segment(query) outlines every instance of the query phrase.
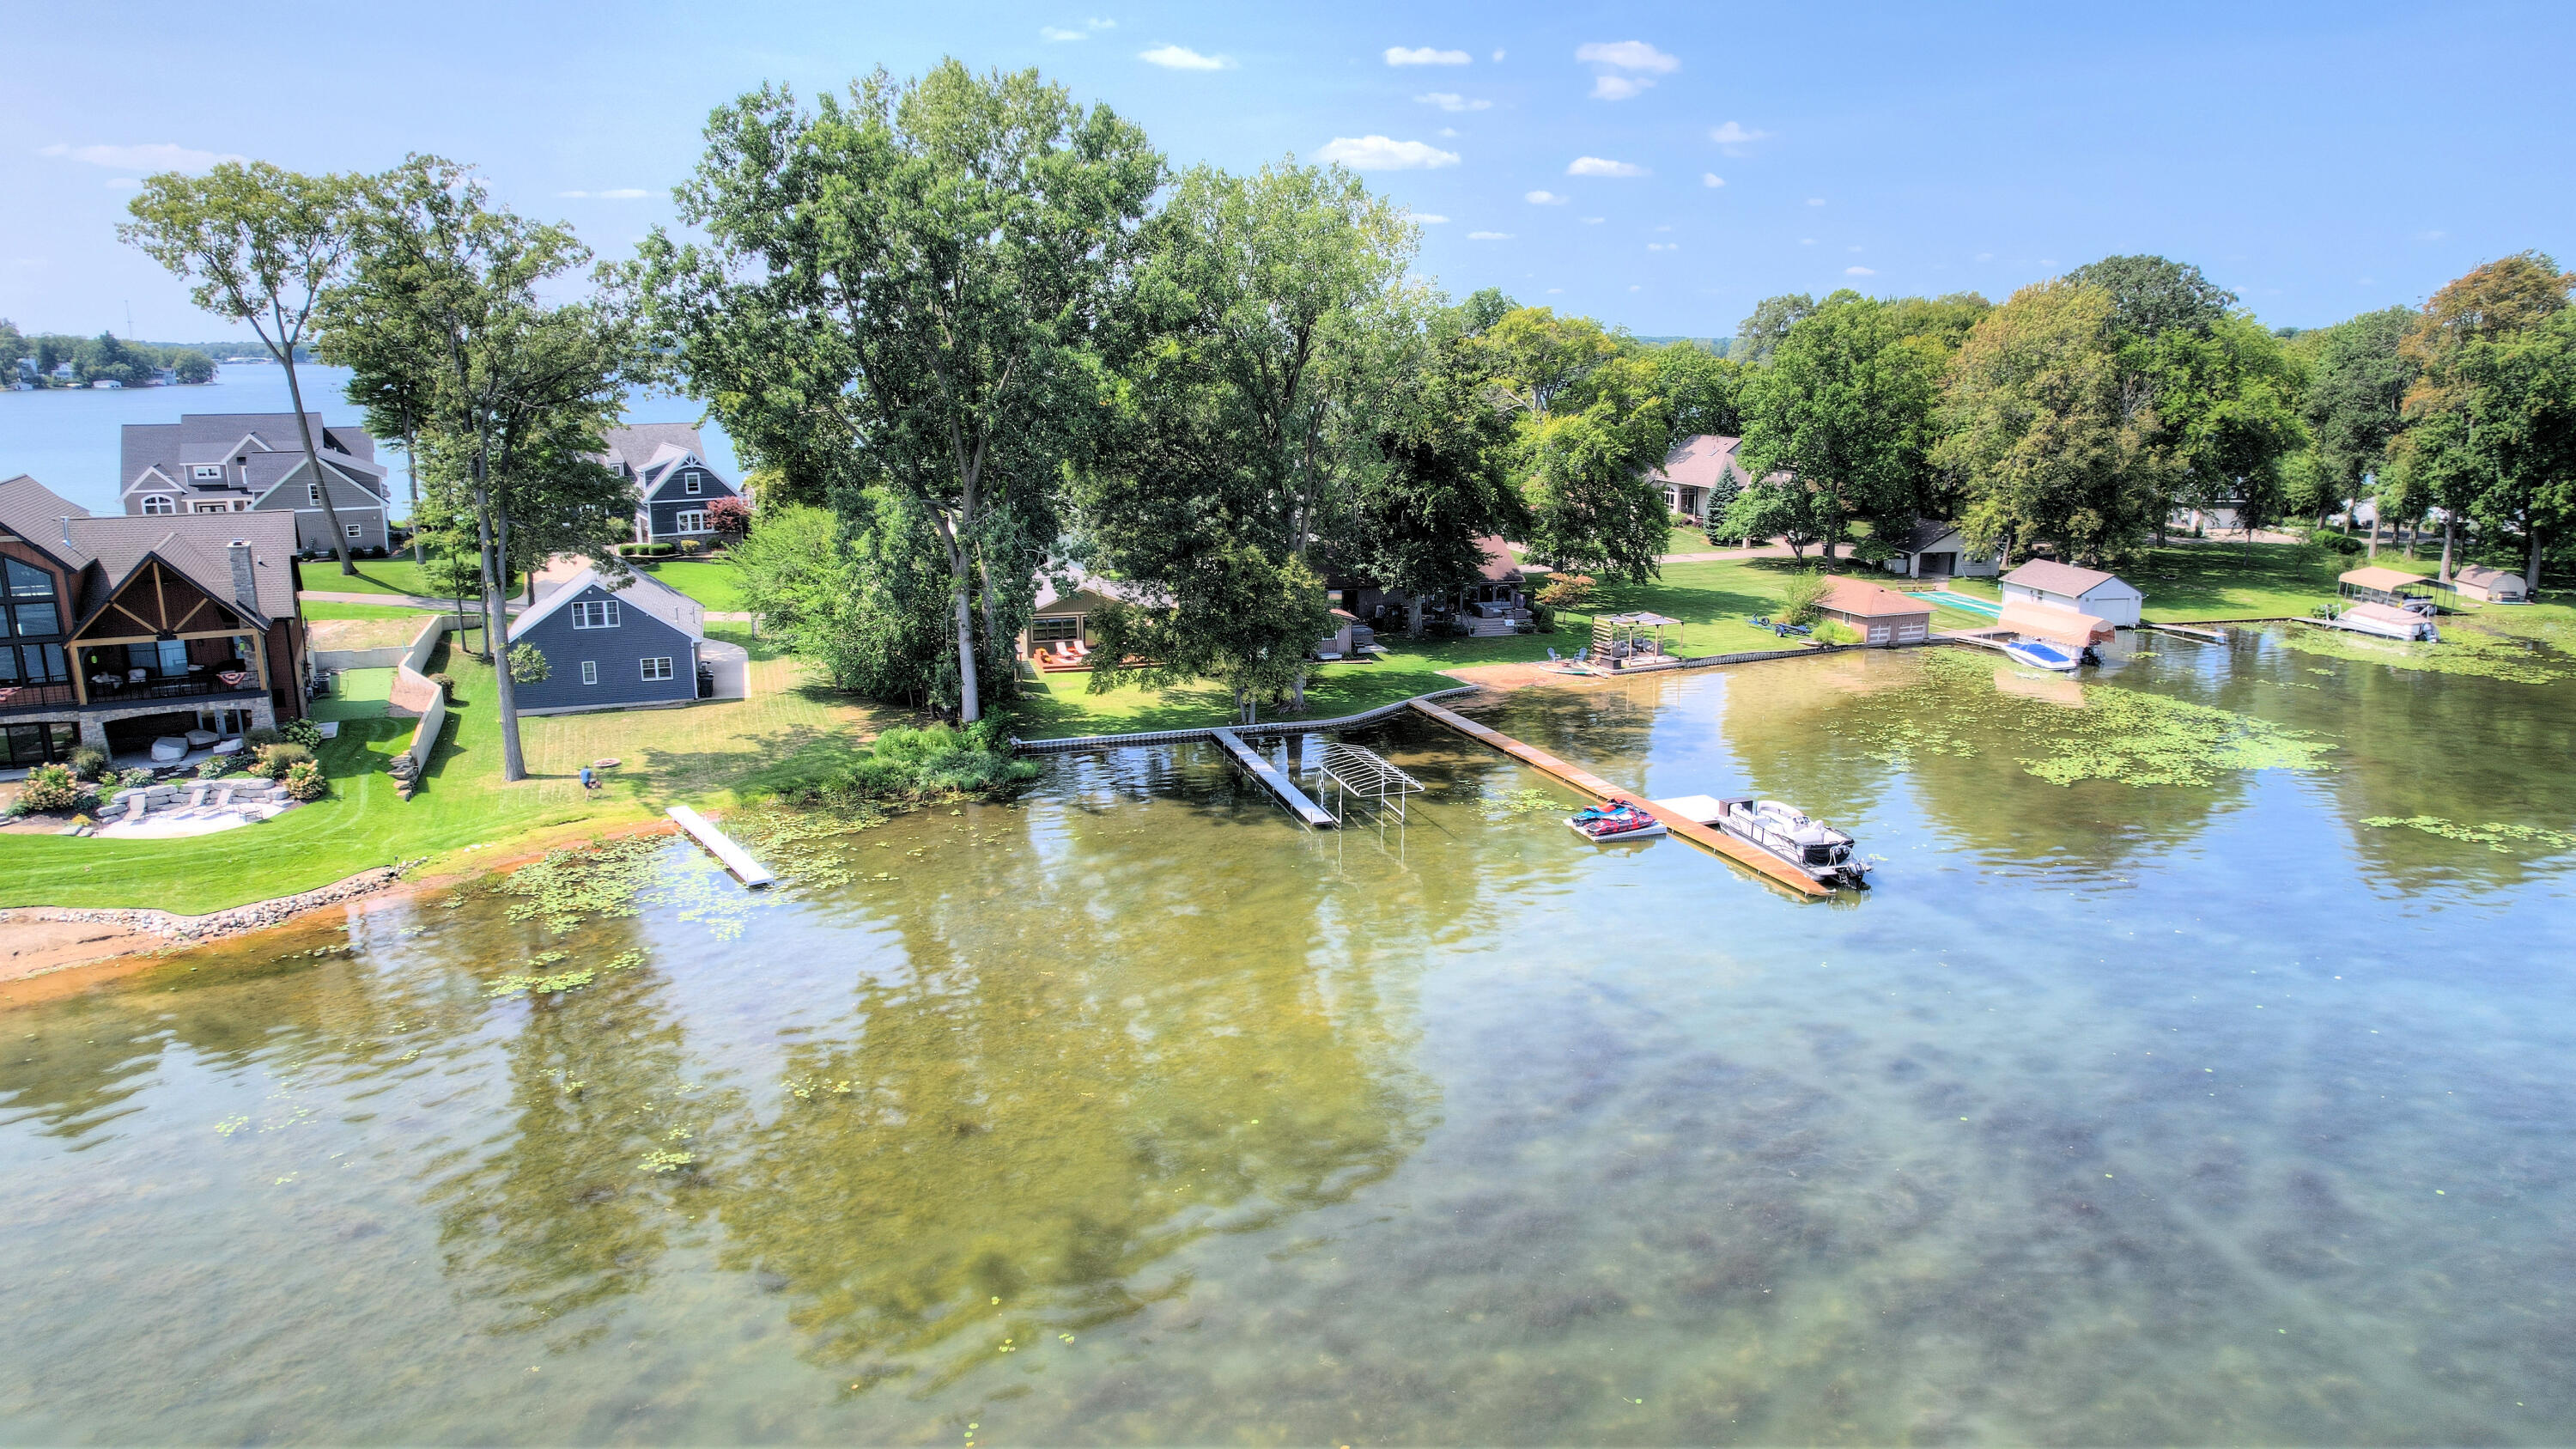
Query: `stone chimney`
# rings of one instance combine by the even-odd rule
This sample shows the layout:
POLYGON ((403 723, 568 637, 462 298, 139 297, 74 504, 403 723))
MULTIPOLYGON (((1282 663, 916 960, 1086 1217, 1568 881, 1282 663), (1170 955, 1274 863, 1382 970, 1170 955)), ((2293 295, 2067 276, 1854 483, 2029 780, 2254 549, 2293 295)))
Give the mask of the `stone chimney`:
POLYGON ((245 609, 255 613, 259 613, 251 544, 246 540, 235 539, 230 543, 228 551, 236 601, 245 609))

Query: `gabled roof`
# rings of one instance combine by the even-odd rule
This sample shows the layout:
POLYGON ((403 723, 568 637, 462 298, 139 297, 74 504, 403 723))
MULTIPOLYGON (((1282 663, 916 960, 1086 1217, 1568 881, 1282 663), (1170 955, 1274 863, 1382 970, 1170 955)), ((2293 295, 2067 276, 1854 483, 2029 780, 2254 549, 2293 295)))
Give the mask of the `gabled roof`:
POLYGON ((1957 533, 1957 525, 1939 520, 1917 519, 1905 533, 1889 540, 1890 545, 1897 553, 1918 554, 1930 549, 1942 540, 1957 533))
MULTIPOLYGON (((124 425, 121 432, 121 476, 129 486, 149 468, 158 466, 167 476, 178 477, 192 464, 231 463, 235 457, 303 453, 302 436, 295 413, 185 414, 177 423, 124 425)), ((327 425, 319 412, 307 412, 317 450, 325 459, 381 494, 386 470, 374 460, 375 440, 356 427, 327 425)))
POLYGON ((2453 582, 2483 588, 2487 588, 2506 581, 2521 582, 2522 574, 2481 565, 2463 564, 2453 569, 2453 582))
MULTIPOLYGON (((234 539, 251 543, 255 598, 252 609, 268 621, 297 614, 293 564, 298 538, 291 514, 230 513, 215 515, 117 515, 74 518, 70 526, 73 538, 104 573, 102 603, 149 557, 157 556, 221 602, 237 603, 229 549, 234 539)), ((84 600, 83 618, 95 610, 84 600)))
POLYGON ((1715 486, 1733 466, 1740 438, 1711 434, 1700 434, 1685 438, 1671 450, 1662 466, 1649 473, 1649 480, 1705 488, 1715 486))
POLYGON ((514 644, 536 623, 545 619, 590 588, 597 587, 610 598, 671 627, 694 639, 703 637, 704 608, 691 598, 648 574, 634 572, 621 584, 613 584, 576 556, 555 558, 537 577, 537 604, 514 618, 507 635, 514 644))
POLYGON ((2044 592, 2079 597, 2105 583, 2121 582, 2113 574, 2047 560, 2035 560, 2022 565, 2003 577, 2000 583, 2020 585, 2044 592))
POLYGON ((1519 581, 1527 577, 1529 572, 1521 563, 1512 557, 1507 541, 1498 536, 1487 536, 1475 540, 1484 558, 1479 571, 1487 582, 1500 583, 1519 581))
POLYGON ((651 423, 607 429, 603 437, 611 464, 621 464, 640 478, 666 448, 704 457, 704 447, 696 426, 678 423, 651 423))
POLYGON ((2367 566, 2343 572, 2339 576, 2339 582, 2363 588, 2385 591, 2391 591, 2411 587, 2431 587, 2434 581, 2427 577, 2395 569, 2377 566, 2367 566))
POLYGON ((1836 577, 1831 580, 1827 593, 1819 601, 1819 607, 1837 612, 1865 618, 1928 615, 1931 609, 1930 603, 1853 578, 1836 577))
POLYGON ((53 493, 28 474, 0 481, 0 532, 19 536, 74 569, 88 562, 91 554, 66 537, 67 526, 62 520, 88 517, 88 510, 53 493))

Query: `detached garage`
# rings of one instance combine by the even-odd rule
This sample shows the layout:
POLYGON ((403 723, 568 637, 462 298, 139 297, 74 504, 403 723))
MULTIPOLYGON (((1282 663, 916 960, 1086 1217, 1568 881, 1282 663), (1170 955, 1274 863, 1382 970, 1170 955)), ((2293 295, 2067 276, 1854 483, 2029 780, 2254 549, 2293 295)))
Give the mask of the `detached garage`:
POLYGON ((2092 616, 2115 626, 2136 627, 2142 620, 2143 593, 2113 574, 2042 559, 2025 564, 2000 579, 2000 591, 2007 604, 2016 599, 2092 616))

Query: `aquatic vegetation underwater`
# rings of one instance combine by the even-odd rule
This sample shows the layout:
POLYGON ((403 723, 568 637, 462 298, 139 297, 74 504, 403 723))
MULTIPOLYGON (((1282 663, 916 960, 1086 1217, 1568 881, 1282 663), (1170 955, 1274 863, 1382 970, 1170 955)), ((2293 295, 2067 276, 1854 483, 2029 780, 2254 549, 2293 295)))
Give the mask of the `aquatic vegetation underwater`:
POLYGON ((2375 829, 2406 828, 2452 840, 2485 844, 2493 851, 2509 852, 2515 843, 2534 843, 2556 850, 2576 849, 2576 833, 2540 827, 2497 822, 2469 825, 2427 815, 2409 817, 2377 816, 2363 819, 2360 824, 2375 829))
POLYGON ((2325 754, 2334 747, 2320 737, 2239 712, 2115 685, 2083 682, 2080 707, 1996 690, 1990 659, 1944 648, 1923 657, 1924 689, 1872 697, 1870 709, 1847 712, 1821 726, 1825 732, 1853 742, 1870 758, 1901 765, 1920 754, 1972 757, 1980 753, 1979 735, 1999 729, 2009 736, 2027 773, 2060 786, 2101 779, 2129 785, 2210 785, 2228 773, 2273 769, 2310 770, 2326 768, 2325 754))
POLYGON ((2286 647, 2300 652, 2401 669, 2491 678, 2513 683, 2539 685, 2576 675, 2555 652, 2531 639, 2492 632, 2483 617, 2476 623, 2454 620, 2442 621, 2443 639, 2437 643, 2414 643, 2375 638, 2338 629, 2292 624, 2271 635, 2286 647))
POLYGON ((1579 808, 1565 803, 1546 790, 1530 788, 1512 790, 1487 800, 1483 806, 1486 819, 1496 822, 1523 817, 1531 814, 1579 808))

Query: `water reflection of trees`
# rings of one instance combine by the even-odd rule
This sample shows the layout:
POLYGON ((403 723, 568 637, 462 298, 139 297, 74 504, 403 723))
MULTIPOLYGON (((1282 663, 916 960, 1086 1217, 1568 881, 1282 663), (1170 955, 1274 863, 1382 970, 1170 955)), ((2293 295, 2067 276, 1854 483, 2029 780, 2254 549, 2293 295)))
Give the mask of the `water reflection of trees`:
POLYGON ((1176 800, 1095 813, 1069 808, 1030 825, 1046 849, 991 852, 972 878, 953 871, 891 903, 885 918, 903 942, 901 968, 861 979, 846 1032, 786 1048, 787 1093, 773 1117, 750 1127, 721 1188, 727 1264, 794 1296, 790 1317, 816 1360, 887 1371, 886 1359, 950 1345, 956 1372, 1002 1345, 1120 1315, 1178 1285, 1148 1283, 1150 1266, 1206 1232, 1243 1230, 1340 1198, 1394 1170, 1427 1130, 1430 1088, 1405 1065, 1402 1015, 1311 889, 1305 840, 1274 819, 1270 831, 1212 832, 1176 800))

